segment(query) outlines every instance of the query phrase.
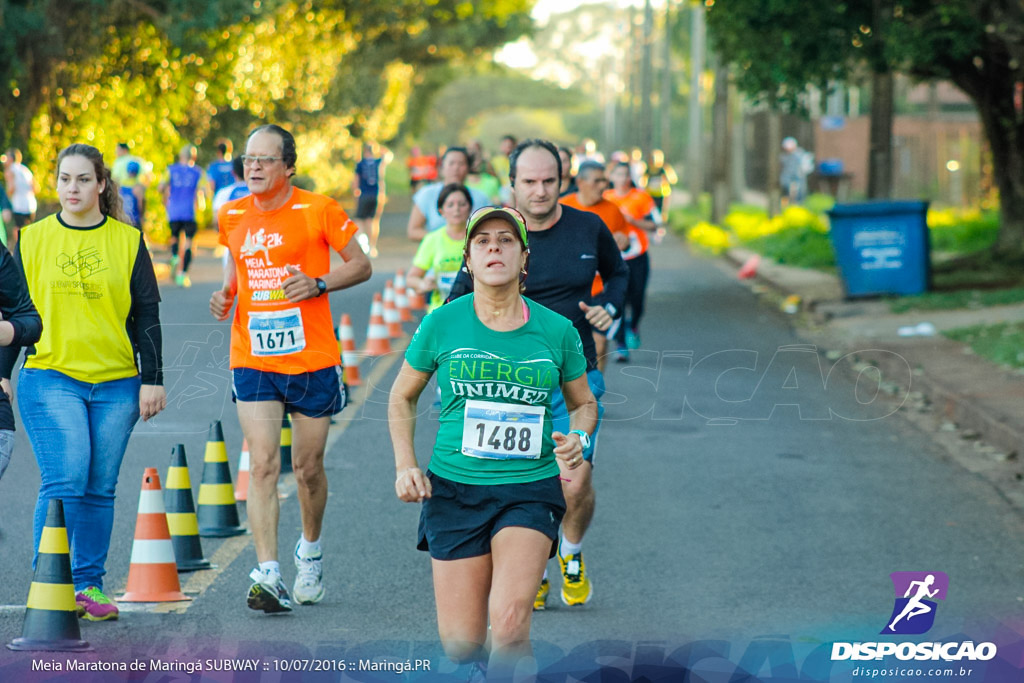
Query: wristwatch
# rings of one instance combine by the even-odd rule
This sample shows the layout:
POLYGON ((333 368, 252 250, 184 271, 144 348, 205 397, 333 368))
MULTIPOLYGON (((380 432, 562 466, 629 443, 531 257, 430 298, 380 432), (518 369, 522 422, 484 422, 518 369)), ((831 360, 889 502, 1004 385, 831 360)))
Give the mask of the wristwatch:
POLYGON ((318 290, 316 296, 318 297, 326 293, 327 293, 327 286, 325 282, 322 278, 318 277, 314 279, 318 290))
POLYGON ((590 435, 584 431, 579 429, 573 429, 568 433, 578 435, 580 440, 583 451, 586 451, 590 447, 591 441, 590 435))

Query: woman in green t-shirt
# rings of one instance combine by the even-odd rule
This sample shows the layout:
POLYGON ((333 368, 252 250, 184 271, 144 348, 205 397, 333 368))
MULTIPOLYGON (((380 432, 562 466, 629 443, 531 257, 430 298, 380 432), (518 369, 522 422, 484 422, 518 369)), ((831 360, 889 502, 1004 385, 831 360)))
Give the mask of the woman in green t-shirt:
POLYGON ((420 294, 430 294, 429 310, 433 311, 443 303, 448 296, 462 263, 467 220, 472 206, 472 198, 468 189, 463 184, 451 183, 442 188, 438 201, 438 211, 446 222, 445 229, 429 232, 420 243, 407 276, 407 284, 420 294))
POLYGON ((597 404, 586 381, 586 365, 579 336, 569 320, 520 295, 529 257, 526 223, 515 209, 484 207, 470 218, 463 250, 475 291, 438 309, 424 319, 409 346, 401 372, 392 387, 389 404, 389 425, 396 461, 396 492, 401 501, 422 503, 418 547, 431 553, 439 633, 447 655, 456 661, 481 663, 489 657, 487 677, 503 678, 532 653, 529 638, 533 604, 565 510, 556 457, 572 469, 578 467, 597 418, 597 404), (440 426, 427 474, 420 470, 413 446, 418 397, 435 372, 442 394, 440 426), (552 431, 550 405, 552 391, 561 387, 573 418, 568 435, 552 431), (488 618, 490 622, 490 649, 487 653, 488 618))

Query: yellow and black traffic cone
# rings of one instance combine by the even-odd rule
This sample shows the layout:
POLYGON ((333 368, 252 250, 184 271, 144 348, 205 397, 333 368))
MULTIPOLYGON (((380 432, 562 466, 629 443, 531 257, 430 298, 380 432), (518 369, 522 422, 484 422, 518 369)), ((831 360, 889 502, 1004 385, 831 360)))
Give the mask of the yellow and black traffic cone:
POLYGON ((34 577, 29 590, 22 635, 7 645, 9 649, 17 651, 86 651, 94 649, 87 642, 82 640, 78 621, 77 608, 69 554, 69 546, 62 501, 57 498, 49 501, 47 514, 39 545, 39 550, 34 577))
POLYGON ((223 537, 239 535, 245 533, 245 528, 240 525, 233 488, 221 423, 215 420, 211 425, 205 452, 203 475, 199 494, 197 518, 200 536, 209 537, 223 537))
POLYGON ((281 473, 293 472, 292 457, 292 424, 290 416, 286 413, 283 419, 281 434, 281 444, 280 448, 281 454, 281 473))
POLYGON ((173 450, 171 463, 168 469, 164 494, 167 523, 175 554, 177 571, 181 572, 210 569, 213 565, 203 556, 185 449, 182 444, 177 444, 173 450))

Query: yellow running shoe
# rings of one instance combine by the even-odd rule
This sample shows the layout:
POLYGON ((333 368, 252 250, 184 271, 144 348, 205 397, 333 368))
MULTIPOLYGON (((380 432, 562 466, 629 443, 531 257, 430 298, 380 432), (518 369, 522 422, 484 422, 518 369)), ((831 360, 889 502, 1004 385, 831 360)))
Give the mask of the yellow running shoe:
POLYGON ((534 601, 533 610, 536 611, 543 611, 546 606, 546 599, 550 590, 550 584, 548 578, 543 578, 541 584, 534 601))
POLYGON ((563 578, 561 596, 563 603, 569 606, 584 605, 589 601, 592 595, 591 583, 585 572, 585 566, 582 553, 573 554, 564 559, 559 551, 558 556, 563 578))

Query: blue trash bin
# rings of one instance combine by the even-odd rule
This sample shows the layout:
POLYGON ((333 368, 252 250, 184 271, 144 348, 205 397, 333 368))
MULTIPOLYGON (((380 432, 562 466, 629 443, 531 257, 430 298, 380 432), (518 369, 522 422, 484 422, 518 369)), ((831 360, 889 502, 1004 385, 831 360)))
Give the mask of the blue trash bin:
POLYGON ((929 290, 931 276, 929 238, 926 220, 928 201, 883 200, 858 203, 837 204, 828 212, 831 227, 830 235, 847 297, 863 297, 887 294, 906 295, 917 295, 929 290))

